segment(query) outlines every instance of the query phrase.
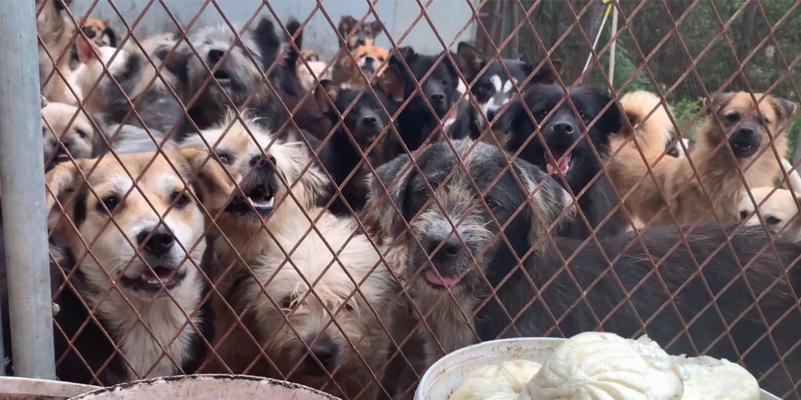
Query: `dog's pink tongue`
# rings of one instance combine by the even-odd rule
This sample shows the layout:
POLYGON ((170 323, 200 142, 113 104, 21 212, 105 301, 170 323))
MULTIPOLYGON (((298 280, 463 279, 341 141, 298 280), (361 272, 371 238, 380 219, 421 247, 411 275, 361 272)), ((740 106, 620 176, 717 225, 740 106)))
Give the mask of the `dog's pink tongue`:
POLYGON ((448 277, 440 277, 434 270, 428 269, 425 273, 425 278, 430 284, 437 286, 447 287, 449 288, 455 286, 458 281, 458 278, 448 277))
POLYGON ((566 175, 569 169, 570 165, 571 158, 569 155, 563 157, 559 160, 559 156, 553 155, 558 159, 556 169, 550 162, 546 166, 546 171, 548 174, 552 174, 556 172, 561 175, 566 175))

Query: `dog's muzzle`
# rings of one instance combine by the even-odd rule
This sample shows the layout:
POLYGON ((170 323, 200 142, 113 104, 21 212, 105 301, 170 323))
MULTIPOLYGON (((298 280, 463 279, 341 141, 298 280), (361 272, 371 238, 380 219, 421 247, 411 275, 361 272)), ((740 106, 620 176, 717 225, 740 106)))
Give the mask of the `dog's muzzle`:
POLYGON ((181 270, 179 262, 181 262, 171 255, 176 245, 175 237, 164 226, 153 230, 147 229, 140 232, 136 237, 144 262, 136 262, 125 270, 120 280, 123 285, 135 291, 156 292, 163 287, 168 290, 178 286, 185 276, 185 271, 181 270))
POLYGON ((431 261, 429 264, 426 259, 423 264, 428 266, 422 271, 423 277, 427 283, 435 287, 439 287, 448 288, 456 286, 460 281, 467 265, 468 253, 461 241, 456 237, 447 238, 431 236, 422 238, 421 243, 424 247, 427 254, 431 261))
POLYGON ((325 376, 327 370, 330 374, 335 370, 338 364, 340 349, 329 336, 325 336, 310 345, 311 354, 304 350, 307 354, 303 364, 303 368, 304 374, 311 376, 320 377, 325 376))
POLYGON ((753 127, 742 126, 736 133, 732 134, 729 140, 729 144, 736 158, 746 158, 754 155, 759 148, 761 143, 761 137, 753 127))
POLYGON ((274 207, 275 197, 277 190, 277 179, 276 172, 274 168, 275 160, 271 155, 266 159, 261 155, 257 155, 250 160, 251 169, 248 175, 240 184, 241 191, 231 202, 226 209, 226 212, 247 215, 255 213, 264 217, 270 214, 274 207))

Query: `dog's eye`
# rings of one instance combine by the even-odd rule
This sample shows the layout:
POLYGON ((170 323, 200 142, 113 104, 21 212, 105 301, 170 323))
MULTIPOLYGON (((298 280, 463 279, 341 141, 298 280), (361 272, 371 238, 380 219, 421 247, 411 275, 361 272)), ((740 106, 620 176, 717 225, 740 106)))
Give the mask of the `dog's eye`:
POLYGON ((84 130, 80 129, 76 129, 75 131, 76 133, 79 137, 84 139, 87 138, 88 135, 87 134, 84 130))
POLYGON ((766 118, 766 117, 762 119, 762 121, 764 125, 768 125, 771 124, 772 121, 768 118, 766 118))
POLYGON ((537 120, 539 121, 543 121, 547 116, 549 112, 549 110, 542 110, 540 111, 539 111, 534 115, 537 120))
POLYGON ((97 207, 96 207, 99 212, 103 212, 107 209, 110 213, 118 206, 121 199, 118 194, 113 194, 105 197, 101 200, 101 203, 98 203, 97 207))
POLYGON ((749 213, 747 212, 749 211, 740 211, 739 216, 740 214, 740 219, 743 220, 747 218, 749 213))
POLYGON ((724 117, 727 122, 730 123, 735 123, 739 121, 740 119, 740 114, 736 112, 732 112, 730 113, 726 113, 724 117))
POLYGON ((443 79, 440 81, 441 85, 446 86, 450 83, 449 82, 447 79, 443 79))
POLYGON ((224 164, 228 165, 232 165, 235 160, 235 158, 231 153, 225 152, 218 152, 217 155, 218 159, 224 164))
POLYGON ((776 225, 780 223, 781 221, 781 220, 777 218, 772 216, 768 216, 765 220, 768 225, 776 225))
POLYGON ((378 61, 382 63, 385 61, 385 58, 380 56, 379 58, 378 56, 378 61))
POLYGON ((169 200, 171 204, 174 204, 176 208, 182 208, 190 203, 190 198, 185 191, 174 190, 172 193, 169 200))
POLYGON ((289 314, 292 310, 295 303, 294 299, 292 296, 288 296, 281 300, 281 301, 279 305, 281 307, 281 311, 285 313, 285 314, 289 314))
POLYGON ((349 303, 345 302, 347 303, 344 303, 343 307, 346 312, 353 312, 354 310, 354 306, 349 303))

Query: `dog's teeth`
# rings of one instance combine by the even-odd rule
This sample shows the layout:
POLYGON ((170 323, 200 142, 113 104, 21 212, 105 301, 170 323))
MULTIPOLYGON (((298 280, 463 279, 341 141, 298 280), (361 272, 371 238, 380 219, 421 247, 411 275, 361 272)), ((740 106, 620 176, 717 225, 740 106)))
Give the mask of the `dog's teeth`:
POLYGON ((254 201, 252 198, 248 197, 249 204, 253 207, 258 208, 269 208, 273 206, 274 202, 274 197, 271 197, 269 200, 260 202, 254 201))

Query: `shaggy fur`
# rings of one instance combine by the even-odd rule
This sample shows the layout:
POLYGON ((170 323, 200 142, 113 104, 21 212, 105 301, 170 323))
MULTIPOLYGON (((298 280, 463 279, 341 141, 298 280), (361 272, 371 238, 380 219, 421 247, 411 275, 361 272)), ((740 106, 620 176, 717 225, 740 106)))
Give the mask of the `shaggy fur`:
POLYGON ((791 192, 790 190, 770 187, 761 187, 750 190, 755 202, 745 193, 739 208, 739 215, 742 220, 746 220, 747 225, 765 226, 770 233, 791 242, 801 243, 801 218, 799 218, 797 199, 801 198, 801 194, 791 192), (759 213, 754 213, 758 207, 759 213))
MULTIPOLYGON (((383 183, 394 182, 390 200, 381 196, 383 190, 373 185, 374 220, 380 232, 396 239, 390 245, 401 257, 388 259, 393 268, 404 270, 409 293, 431 329, 426 346, 430 359, 477 341, 514 336, 568 336, 587 330, 607 330, 632 338, 646 332, 672 353, 704 353, 740 361, 759 378, 787 348, 799 340, 793 333, 801 327, 801 311, 797 309, 795 293, 801 286, 801 247, 778 240, 774 245, 760 230, 732 230, 709 226, 689 232, 686 243, 674 227, 645 231, 642 242, 626 235, 600 239, 600 244, 559 237, 549 242, 546 228, 549 222, 566 204, 557 184, 523 161, 517 161, 514 168, 529 172, 525 187, 506 176, 490 188, 485 185, 496 176, 505 158, 503 152, 486 144, 477 144, 471 155, 459 154, 468 167, 465 173, 443 182, 445 171, 459 170, 457 156, 443 145, 431 146, 416 158, 422 172, 410 171, 407 158, 400 158, 378 170, 383 183), (510 217, 529 198, 532 186, 541 186, 540 195, 532 198, 533 213, 510 217), (442 205, 430 204, 424 182, 432 184, 442 205), (778 353, 760 335, 771 330, 780 348, 778 353), (759 341, 759 345, 741 361, 736 355, 759 341), (775 330, 771 325, 786 312, 792 314, 775 330), (501 223, 512 221, 501 231, 495 220, 501 223), (479 185, 477 189, 468 184, 468 177, 479 185), (389 200, 401 209, 397 216, 389 200), (404 220, 408 220, 412 231, 406 232, 404 220), (450 240, 457 232, 463 240, 450 240), (755 307, 767 317, 762 321, 755 307), (712 302, 714 308, 702 308, 712 302)), ((790 382, 784 374, 770 374, 761 384, 782 394, 790 382)))
MULTIPOLYGON (((280 371, 268 367, 269 363, 263 363, 267 369, 258 373, 277 378, 281 377, 320 389, 345 398, 375 399, 378 391, 377 379, 381 379, 389 348, 389 334, 381 326, 390 326, 392 313, 389 300, 396 291, 387 268, 379 259, 379 254, 366 237, 360 234, 354 220, 347 218, 338 218, 321 209, 312 209, 308 212, 314 216, 321 215, 312 229, 309 223, 299 223, 283 226, 281 231, 274 231, 277 246, 269 246, 253 266, 253 275, 245 274, 232 290, 238 309, 250 309, 253 332, 257 335, 266 354, 280 371)), ((250 353, 251 362, 255 353, 250 353)))
POLYGON ((54 301, 60 308, 55 321, 59 328, 55 331, 59 378, 70 381, 108 385, 142 378, 193 372, 205 349, 201 344, 200 335, 209 335, 210 316, 201 303, 207 288, 197 267, 206 244, 203 234, 206 221, 196 199, 204 199, 203 206, 211 212, 219 209, 231 187, 220 168, 208 162, 208 154, 194 150, 166 153, 176 171, 163 155, 145 154, 121 156, 119 161, 115 158, 91 159, 61 164, 48 173, 46 180, 49 189, 56 197, 48 197, 48 208, 52 208, 57 197, 71 224, 63 218, 53 224, 54 236, 60 239, 75 261, 73 269, 63 271, 69 283, 56 292, 54 301), (138 179, 137 188, 124 168, 138 179), (84 184, 81 174, 88 174, 88 183, 84 184), (97 319, 88 319, 90 310, 97 319))
POLYGON ((620 110, 609 95, 599 90, 585 86, 573 89, 568 97, 560 86, 554 85, 536 85, 527 90, 523 100, 528 109, 519 103, 507 111, 506 115, 510 120, 510 136, 505 148, 511 153, 520 152, 520 157, 546 171, 566 184, 577 199, 582 215, 560 227, 559 234, 575 238, 586 238, 595 229, 600 236, 612 235, 622 231, 623 226, 613 209, 619 202, 608 178, 601 167, 608 155, 610 136, 622 128, 623 122, 620 110))
MULTIPOLYGON (((445 54, 435 55, 419 55, 410 47, 403 47, 391 56, 389 65, 379 79, 379 85, 394 100, 401 103, 414 94, 418 81, 422 90, 417 92, 412 99, 400 113, 397 122, 402 139, 410 151, 416 150, 426 141, 436 141, 437 137, 430 137, 436 132, 441 131, 440 124, 444 124, 446 117, 459 97, 458 86, 459 80, 456 68, 445 54), (408 74, 406 64, 410 69, 412 74, 408 74), (428 74, 427 80, 422 79, 428 74)), ((398 152, 404 152, 401 147, 398 152)))
MULTIPOLYGON (((644 223, 653 225, 673 222, 672 214, 679 224, 692 224, 719 219, 724 222, 734 222, 738 219, 743 187, 771 186, 780 175, 781 160, 787 152, 787 137, 782 133, 796 106, 785 100, 759 94, 753 94, 760 101, 757 112, 750 93, 739 92, 719 94, 707 104, 709 114, 696 134, 695 144, 688 158, 678 158, 664 157, 651 167, 654 172, 653 179, 646 179, 641 182, 639 191, 647 197, 633 206, 632 213, 644 223), (738 170, 742 171, 745 181, 741 179, 738 170), (781 158, 776 158, 772 146, 781 158)), ((639 171, 633 170, 628 173, 633 176, 644 176, 648 173, 641 166, 639 171)))
POLYGON ((395 155, 398 131, 389 118, 396 113, 397 104, 379 91, 372 92, 368 90, 362 92, 349 89, 340 89, 332 83, 325 83, 326 92, 317 91, 318 100, 334 124, 339 123, 339 127, 330 139, 327 152, 329 156, 323 161, 327 170, 342 193, 329 208, 337 214, 347 214, 349 210, 342 200, 347 202, 354 211, 360 211, 365 203, 367 192, 366 179, 370 174, 370 167, 375 168, 392 159, 395 155), (334 107, 329 104, 332 99, 334 107))

